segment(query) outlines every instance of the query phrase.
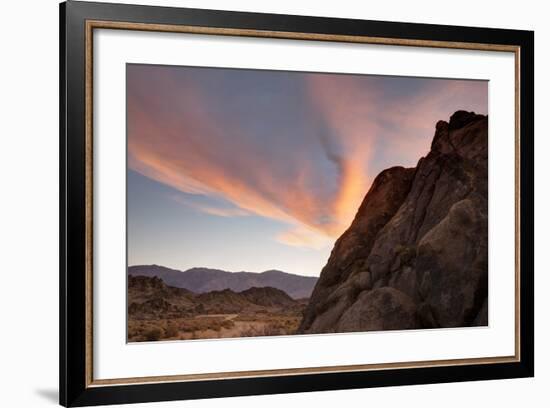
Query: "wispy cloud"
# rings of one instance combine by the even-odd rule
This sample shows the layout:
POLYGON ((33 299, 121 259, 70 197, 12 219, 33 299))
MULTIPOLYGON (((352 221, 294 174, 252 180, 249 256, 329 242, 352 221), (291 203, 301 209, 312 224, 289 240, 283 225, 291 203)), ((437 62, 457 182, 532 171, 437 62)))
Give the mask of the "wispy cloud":
POLYGON ((175 201, 202 213, 213 215, 221 217, 240 217, 253 215, 251 213, 241 208, 235 207, 227 207, 215 206, 198 202, 193 201, 185 198, 179 195, 172 195, 171 198, 175 201))
POLYGON ((276 240, 281 243, 292 246, 319 249, 326 247, 334 242, 330 235, 321 233, 317 230, 308 227, 303 225, 299 225, 295 227, 282 232, 276 236, 276 240))

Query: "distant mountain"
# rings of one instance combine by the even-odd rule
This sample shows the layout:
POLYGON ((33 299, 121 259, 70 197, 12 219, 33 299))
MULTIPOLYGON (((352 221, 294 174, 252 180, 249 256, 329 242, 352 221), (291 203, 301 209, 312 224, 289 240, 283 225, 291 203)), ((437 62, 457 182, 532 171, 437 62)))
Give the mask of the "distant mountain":
POLYGON ((281 290, 294 299, 309 298, 318 278, 292 274, 276 270, 271 270, 259 273, 247 272, 229 272, 221 270, 205 268, 194 268, 184 271, 169 268, 157 265, 139 265, 128 267, 128 275, 135 276, 159 277, 167 286, 186 289, 196 293, 204 293, 214 291, 221 291, 225 289, 229 289, 235 292, 241 292, 254 287, 258 288, 269 287, 281 290))

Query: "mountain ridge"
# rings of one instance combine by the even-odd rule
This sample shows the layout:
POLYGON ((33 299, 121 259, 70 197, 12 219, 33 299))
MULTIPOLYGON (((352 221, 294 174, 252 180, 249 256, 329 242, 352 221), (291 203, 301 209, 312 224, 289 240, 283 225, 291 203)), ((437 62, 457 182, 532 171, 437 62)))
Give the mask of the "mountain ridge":
POLYGON ((248 272, 244 271, 230 272, 218 269, 198 267, 191 268, 184 271, 153 264, 151 265, 136 265, 128 267, 128 276, 144 276, 151 277, 155 276, 161 279, 169 286, 186 289, 196 293, 202 293, 227 289, 240 292, 253 287, 272 287, 283 291, 294 299, 308 298, 309 297, 318 278, 288 273, 274 269, 261 272, 248 272))

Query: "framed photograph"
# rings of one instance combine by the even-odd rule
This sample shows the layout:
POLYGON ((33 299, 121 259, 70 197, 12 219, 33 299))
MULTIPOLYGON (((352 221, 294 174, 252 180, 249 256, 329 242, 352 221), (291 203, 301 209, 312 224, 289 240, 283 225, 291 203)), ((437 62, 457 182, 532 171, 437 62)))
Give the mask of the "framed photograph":
POLYGON ((534 376, 533 269, 534 178, 533 155, 534 33, 526 31, 67 1, 60 6, 60 195, 60 404, 78 406, 523 377, 534 376))

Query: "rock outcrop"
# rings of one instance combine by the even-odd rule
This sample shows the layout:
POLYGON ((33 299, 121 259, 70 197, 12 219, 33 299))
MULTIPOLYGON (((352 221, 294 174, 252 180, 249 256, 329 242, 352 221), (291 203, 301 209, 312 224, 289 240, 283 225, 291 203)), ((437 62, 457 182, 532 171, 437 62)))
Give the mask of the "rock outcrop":
POLYGON ((293 299, 283 291, 272 287, 253 287, 240 292, 236 292, 230 289, 226 289, 204 293, 194 293, 188 290, 167 285, 159 277, 135 276, 129 275, 128 280, 128 314, 130 318, 136 320, 182 318, 189 318, 201 314, 221 314, 266 312, 297 311, 302 312, 305 302, 293 299))
POLYGON ((377 176, 362 203, 351 225, 337 241, 314 289, 299 329, 299 333, 317 333, 471 326, 487 325, 488 267, 487 224, 488 208, 488 117, 471 112, 457 111, 448 122, 438 121, 429 154, 420 160, 416 168, 395 167, 385 170, 377 176))

